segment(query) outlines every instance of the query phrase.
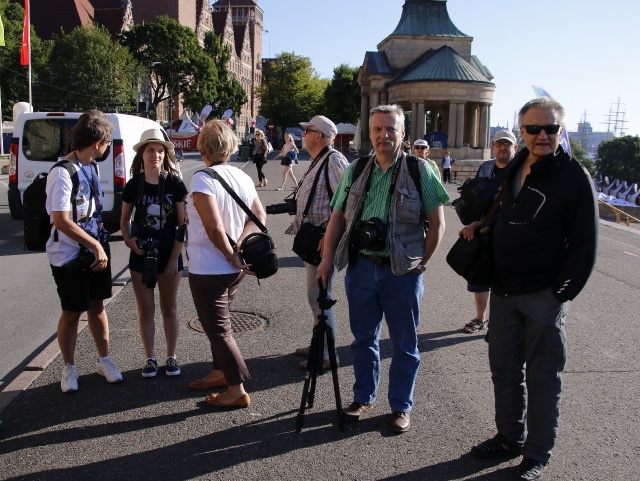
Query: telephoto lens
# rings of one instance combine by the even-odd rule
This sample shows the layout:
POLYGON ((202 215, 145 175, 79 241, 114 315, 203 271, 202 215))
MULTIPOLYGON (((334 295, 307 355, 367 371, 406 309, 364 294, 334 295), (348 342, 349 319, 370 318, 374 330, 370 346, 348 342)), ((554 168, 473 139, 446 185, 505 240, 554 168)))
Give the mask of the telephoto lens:
POLYGON ((156 284, 157 280, 158 254, 158 250, 152 243, 148 245, 144 261, 144 266, 142 280, 144 284, 147 288, 154 288, 156 284))

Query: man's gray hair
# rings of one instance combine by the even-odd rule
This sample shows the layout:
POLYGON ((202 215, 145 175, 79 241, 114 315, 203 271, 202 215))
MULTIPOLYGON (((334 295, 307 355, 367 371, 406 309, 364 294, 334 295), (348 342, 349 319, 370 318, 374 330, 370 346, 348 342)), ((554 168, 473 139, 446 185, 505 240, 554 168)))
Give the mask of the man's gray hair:
POLYGON ((404 119, 404 112, 401 106, 394 104, 387 105, 380 105, 371 109, 370 108, 370 113, 369 118, 371 119, 372 115, 376 113, 393 113, 404 119))
POLYGON ((523 118, 527 111, 531 109, 536 109, 547 110, 553 112, 555 122, 561 125, 564 125, 565 111, 561 104, 557 101, 549 97, 537 97, 526 103, 520 110, 518 116, 518 121, 519 125, 523 125, 523 118))

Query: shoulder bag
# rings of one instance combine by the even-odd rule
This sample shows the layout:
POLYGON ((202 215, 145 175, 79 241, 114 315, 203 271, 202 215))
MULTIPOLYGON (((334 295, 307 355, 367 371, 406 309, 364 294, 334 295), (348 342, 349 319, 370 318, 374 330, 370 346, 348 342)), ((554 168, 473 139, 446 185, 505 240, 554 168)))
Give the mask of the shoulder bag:
MULTIPOLYGON (((259 227, 262 232, 258 233, 252 233, 245 237, 241 243, 239 253, 244 262, 249 265, 249 270, 255 273, 258 279, 263 279, 274 275, 278 269, 278 259, 275 245, 266 228, 227 183, 214 169, 206 168, 196 172, 203 172, 207 174, 218 181, 244 211, 251 220, 259 227)), ((227 234, 231 246, 236 249, 237 243, 227 234)))
POLYGON ((481 234, 480 232, 488 223, 495 213, 504 194, 504 188, 502 188, 490 210, 482 222, 480 226, 475 232, 472 240, 468 240, 461 236, 456 241, 447 255, 446 260, 448 264, 457 274, 461 276, 470 283, 485 286, 490 286, 493 279, 493 269, 492 240, 490 234, 481 234))
MULTIPOLYGON (((305 208, 302 215, 302 222, 298 231, 294 238, 292 249, 294 253, 300 257, 305 262, 315 266, 319 265, 321 261, 321 257, 318 248, 319 243, 325 233, 326 229, 304 221, 308 213, 315 194, 318 182, 323 170, 328 169, 328 163, 331 150, 319 168, 314 180, 305 208)), ((327 176, 327 188, 330 189, 327 176)))

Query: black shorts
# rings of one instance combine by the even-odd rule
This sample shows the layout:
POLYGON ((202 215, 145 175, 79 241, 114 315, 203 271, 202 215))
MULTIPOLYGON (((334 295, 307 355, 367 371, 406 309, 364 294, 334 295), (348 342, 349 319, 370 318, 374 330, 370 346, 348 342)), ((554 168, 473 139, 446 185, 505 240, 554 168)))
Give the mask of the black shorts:
POLYGON ((56 283, 58 295, 61 303, 61 307, 63 311, 77 312, 84 312, 89 310, 89 301, 109 299, 112 295, 112 280, 110 256, 108 252, 109 260, 106 268, 100 271, 96 272, 89 270, 81 270, 71 273, 64 267, 59 267, 51 265, 52 274, 56 283))
MULTIPOLYGON (((175 241, 175 229, 172 230, 167 230, 164 232, 159 244, 158 265, 157 272, 162 274, 171 255, 175 241)), ((143 273, 144 269, 144 262, 145 256, 137 255, 131 250, 129 260, 129 269, 134 272, 143 273)), ((178 271, 182 271, 184 269, 182 255, 181 253, 178 258, 178 271)))

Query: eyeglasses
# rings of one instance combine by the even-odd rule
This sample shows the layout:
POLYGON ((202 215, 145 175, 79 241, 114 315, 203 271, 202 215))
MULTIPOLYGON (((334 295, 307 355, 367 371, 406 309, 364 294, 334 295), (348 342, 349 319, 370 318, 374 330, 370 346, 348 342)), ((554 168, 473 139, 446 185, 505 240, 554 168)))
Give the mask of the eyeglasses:
POLYGON ((111 146, 112 144, 112 140, 109 140, 103 143, 107 146, 111 146))
POLYGON ((510 141, 504 140, 501 140, 494 142, 494 146, 498 147, 499 148, 505 147, 509 147, 513 145, 510 141))
POLYGON ((424 150, 428 148, 424 146, 413 146, 414 150, 424 150))
POLYGON ((320 131, 312 129, 306 128, 305 129, 303 133, 305 134, 310 133, 321 133, 320 131))
POLYGON ((552 135, 557 134, 561 126, 558 124, 550 124, 546 125, 522 125, 526 132, 531 135, 538 135, 543 129, 547 135, 552 135))

